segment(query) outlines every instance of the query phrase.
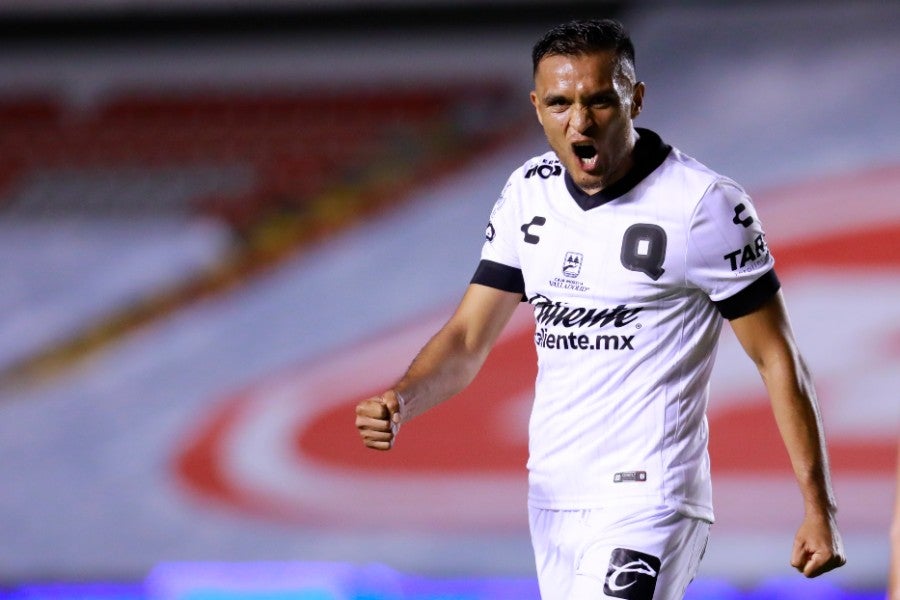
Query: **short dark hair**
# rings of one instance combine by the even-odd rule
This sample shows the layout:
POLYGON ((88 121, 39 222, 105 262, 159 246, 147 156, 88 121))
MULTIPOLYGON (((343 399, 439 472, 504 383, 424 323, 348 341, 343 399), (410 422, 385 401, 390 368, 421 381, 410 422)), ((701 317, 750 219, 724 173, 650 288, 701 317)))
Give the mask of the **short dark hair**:
POLYGON ((633 70, 635 63, 635 53, 633 44, 625 28, 619 21, 612 19, 585 19, 571 21, 552 28, 534 45, 532 52, 533 72, 536 73, 540 62, 545 56, 552 55, 574 56, 604 51, 614 50, 619 57, 628 60, 633 70))

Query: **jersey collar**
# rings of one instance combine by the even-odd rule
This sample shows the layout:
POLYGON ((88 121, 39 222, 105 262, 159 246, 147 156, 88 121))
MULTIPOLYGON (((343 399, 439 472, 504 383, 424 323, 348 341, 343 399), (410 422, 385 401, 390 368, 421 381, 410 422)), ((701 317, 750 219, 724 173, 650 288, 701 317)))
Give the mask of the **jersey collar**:
POLYGON ((636 128, 640 138, 636 142, 633 152, 634 163, 631 169, 621 178, 613 184, 594 194, 588 194, 576 185, 570 174, 566 171, 564 175, 565 184, 569 192, 578 205, 585 211, 598 207, 623 195, 630 191, 661 165, 673 147, 662 141, 659 135, 649 129, 641 128, 636 128))

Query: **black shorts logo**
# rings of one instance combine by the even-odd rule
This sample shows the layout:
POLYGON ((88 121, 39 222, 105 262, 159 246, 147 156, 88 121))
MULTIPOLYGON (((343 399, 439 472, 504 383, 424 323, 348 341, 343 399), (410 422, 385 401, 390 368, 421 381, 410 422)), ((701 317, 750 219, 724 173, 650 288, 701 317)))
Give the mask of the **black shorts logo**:
POLYGON ((654 556, 630 549, 617 548, 612 551, 604 586, 604 593, 608 596, 630 600, 652 600, 661 563, 660 559, 654 556))

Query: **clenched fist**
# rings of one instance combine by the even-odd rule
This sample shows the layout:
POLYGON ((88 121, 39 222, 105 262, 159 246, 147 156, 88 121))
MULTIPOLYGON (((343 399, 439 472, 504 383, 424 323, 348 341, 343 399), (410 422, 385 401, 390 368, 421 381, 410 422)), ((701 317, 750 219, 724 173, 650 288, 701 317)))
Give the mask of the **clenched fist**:
POLYGON ((367 399, 359 403, 356 408, 356 424, 365 446, 373 449, 385 451, 391 449, 399 428, 401 419, 399 399, 394 391, 387 391, 379 396, 367 399))
POLYGON ((791 559, 791 564, 807 577, 815 577, 844 565, 846 561, 843 545, 833 514, 829 513, 825 515, 807 515, 797 533, 791 559))

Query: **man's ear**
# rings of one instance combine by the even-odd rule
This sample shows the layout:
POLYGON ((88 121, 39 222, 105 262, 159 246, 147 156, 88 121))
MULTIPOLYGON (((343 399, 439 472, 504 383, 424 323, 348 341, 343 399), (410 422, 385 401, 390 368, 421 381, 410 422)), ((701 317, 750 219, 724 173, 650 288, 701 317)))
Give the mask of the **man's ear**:
POLYGON ((636 118, 641 112, 643 107, 643 101, 645 89, 645 83, 638 81, 640 82, 635 83, 632 96, 631 115, 632 119, 636 118))
POLYGON ((530 94, 530 98, 531 102, 534 107, 537 118, 540 124, 543 126, 541 111, 539 109, 539 100, 536 91, 532 91, 530 94))

